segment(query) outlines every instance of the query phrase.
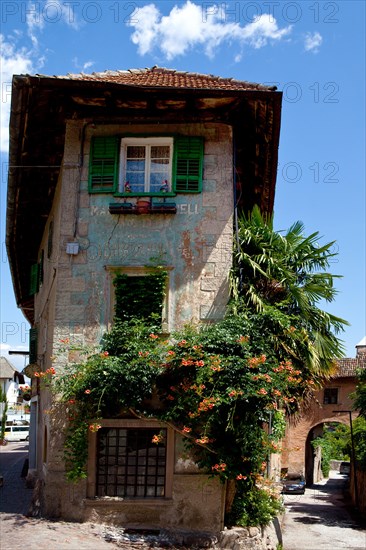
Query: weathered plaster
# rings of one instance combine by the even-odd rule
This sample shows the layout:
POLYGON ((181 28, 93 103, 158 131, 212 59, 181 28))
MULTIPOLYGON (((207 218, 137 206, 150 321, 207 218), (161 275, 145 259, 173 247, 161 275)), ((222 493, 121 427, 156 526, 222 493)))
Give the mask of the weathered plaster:
MULTIPOLYGON (((223 124, 189 124, 171 127, 166 125, 87 127, 85 144, 80 143, 83 121, 68 121, 63 164, 50 217, 46 226, 40 249, 47 250, 48 227, 52 218, 54 225, 52 258, 45 257, 43 283, 35 300, 36 322, 39 332, 38 358, 40 367, 47 369, 53 364, 60 369, 67 361, 79 359, 62 352, 52 364, 51 357, 57 350, 61 339, 70 338, 71 342, 83 345, 98 343, 113 318, 113 270, 120 268, 142 268, 157 258, 169 268, 169 284, 167 302, 167 330, 174 330, 187 321, 211 321, 223 316, 229 295, 228 276, 232 264, 233 208, 232 136, 230 127, 223 124), (195 195, 181 194, 174 197, 178 212, 173 215, 160 214, 131 216, 109 214, 109 203, 118 200, 110 194, 89 194, 87 185, 90 140, 93 133, 99 135, 130 133, 147 133, 202 135, 205 139, 203 192, 195 195), (66 254, 67 243, 78 242, 79 250, 76 255, 66 254), (78 164, 83 153, 83 167, 78 164)), ((173 498, 151 504, 122 501, 117 502, 86 499, 86 483, 81 483, 72 487, 65 481, 62 458, 62 435, 67 417, 67 410, 45 413, 45 409, 51 408, 51 397, 42 389, 38 403, 37 458, 38 470, 44 485, 43 492, 44 514, 76 520, 97 519, 119 523, 159 525, 202 530, 219 530, 223 527, 224 487, 200 473, 193 461, 183 452, 181 444, 177 444, 173 480, 173 498)))

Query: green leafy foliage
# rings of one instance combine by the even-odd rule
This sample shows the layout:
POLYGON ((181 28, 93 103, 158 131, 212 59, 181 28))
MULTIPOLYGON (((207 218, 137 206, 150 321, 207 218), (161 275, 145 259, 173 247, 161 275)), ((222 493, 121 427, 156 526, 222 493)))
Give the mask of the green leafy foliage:
POLYGON ((6 393, 0 387, 0 403, 2 403, 2 414, 0 424, 0 441, 4 440, 5 435, 6 421, 7 415, 8 403, 6 397, 6 393))
MULTIPOLYGON (((329 473, 330 466, 329 464, 331 459, 348 461, 352 459, 352 446, 351 431, 348 425, 337 423, 332 423, 325 426, 325 430, 323 436, 311 441, 314 447, 321 445, 322 451, 322 473, 327 476, 329 473)), ((357 468, 366 469, 366 420, 361 415, 352 422, 353 432, 353 438, 357 468)))
POLYGON ((357 377, 358 379, 356 389, 352 396, 354 400, 354 408, 359 411, 359 414, 366 420, 366 369, 359 369, 357 373, 357 377))
POLYGON ((324 424, 324 432, 322 436, 315 439, 311 442, 314 448, 320 446, 322 450, 321 467, 324 476, 328 477, 330 469, 330 460, 349 460, 350 458, 349 450, 350 442, 350 428, 346 425, 339 423, 324 424))
POLYGON ((330 466, 330 461, 332 457, 332 446, 330 442, 326 438, 322 437, 318 437, 311 441, 314 448, 321 447, 321 469, 324 476, 327 477, 329 476, 330 466))
MULTIPOLYGON (((285 424, 283 410, 293 411, 297 409, 300 398, 313 382, 309 372, 298 369, 289 359, 275 351, 271 337, 273 315, 261 314, 230 316, 214 325, 198 327, 190 325, 166 339, 159 335, 154 325, 149 325, 140 320, 118 321, 110 332, 105 335, 100 351, 86 356, 82 362, 67 365, 62 375, 53 377, 55 391, 67 406, 69 419, 65 443, 65 460, 68 479, 75 481, 86 476, 87 438, 88 431, 98 431, 98 419, 123 416, 154 417, 167 422, 183 435, 187 446, 202 469, 212 476, 218 476, 222 481, 231 480, 237 485, 238 494, 250 494, 262 476, 270 453, 278 451, 285 424), (272 422, 272 432, 267 428, 272 422)), ((260 498, 260 491, 251 506, 264 499, 267 503, 260 514, 261 522, 265 520, 264 510, 271 509, 272 498, 260 498)))
POLYGON ((331 458, 337 460, 344 460, 348 461, 350 459, 350 455, 348 451, 348 442, 350 439, 350 430, 349 426, 344 424, 338 423, 331 423, 327 424, 326 423, 324 436, 331 446, 331 458))
POLYGON ((123 321, 134 319, 141 319, 150 320, 154 317, 161 317, 163 300, 165 292, 166 278, 166 271, 161 267, 151 268, 151 273, 141 276, 129 276, 125 274, 118 274, 114 279, 116 303, 115 312, 116 320, 123 321))
POLYGON ((228 525, 237 525, 245 527, 249 526, 268 525, 273 517, 283 512, 283 506, 277 495, 265 489, 254 486, 251 490, 243 491, 238 491, 229 515, 228 514, 227 521, 228 525))
POLYGON ((321 244, 318 231, 305 237, 303 224, 299 222, 294 223, 287 232, 274 231, 273 226, 273 218, 263 216, 258 208, 254 208, 251 214, 239 220, 239 228, 234 256, 235 261, 232 277, 233 296, 238 304, 243 304, 246 310, 259 311, 274 309, 291 318, 294 330, 291 346, 279 336, 277 344, 284 347, 288 353, 302 360, 303 364, 321 376, 331 374, 334 360, 343 356, 344 349, 337 335, 348 323, 344 320, 320 309, 319 305, 322 301, 329 302, 334 301, 337 292, 333 283, 338 276, 330 273, 328 269, 336 254, 333 247, 334 243, 321 244))

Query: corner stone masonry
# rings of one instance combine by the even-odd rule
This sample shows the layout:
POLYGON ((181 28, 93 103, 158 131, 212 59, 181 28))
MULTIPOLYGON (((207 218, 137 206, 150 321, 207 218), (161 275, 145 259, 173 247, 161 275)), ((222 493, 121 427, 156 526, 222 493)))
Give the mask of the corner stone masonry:
POLYGON ((214 550, 276 550, 278 544, 282 544, 282 538, 279 518, 275 518, 269 526, 263 528, 257 527, 250 527, 246 528, 236 527, 222 531, 217 537, 211 534, 185 531, 171 530, 161 530, 154 533, 141 532, 128 530, 121 528, 108 526, 104 526, 103 538, 107 541, 112 543, 117 544, 118 548, 129 549, 136 547, 143 549, 159 548, 181 549, 179 550, 192 549, 198 550, 206 548, 210 548, 214 550))

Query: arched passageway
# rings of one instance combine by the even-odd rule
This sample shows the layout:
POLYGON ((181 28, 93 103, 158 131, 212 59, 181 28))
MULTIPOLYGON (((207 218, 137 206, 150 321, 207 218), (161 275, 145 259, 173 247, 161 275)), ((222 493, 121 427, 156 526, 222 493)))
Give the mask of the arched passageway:
MULTIPOLYGON (((329 422, 324 422, 317 424, 310 429, 307 436, 305 446, 305 465, 304 472, 306 480, 306 484, 308 487, 319 481, 323 478, 321 467, 321 450, 313 447, 312 441, 318 437, 322 437, 327 426, 331 425, 342 424, 347 425, 347 422, 336 422, 333 420, 329 422)), ((336 459, 339 457, 331 457, 336 459)))

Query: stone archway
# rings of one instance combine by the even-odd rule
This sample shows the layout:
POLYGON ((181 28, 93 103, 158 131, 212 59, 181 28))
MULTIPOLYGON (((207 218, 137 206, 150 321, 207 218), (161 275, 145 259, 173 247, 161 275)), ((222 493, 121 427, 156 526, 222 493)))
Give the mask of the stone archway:
POLYGON ((308 486, 318 482, 323 478, 321 467, 322 452, 320 447, 315 449, 311 443, 312 440, 323 435, 324 431, 324 426, 327 424, 338 424, 349 425, 349 423, 344 421, 343 422, 338 419, 337 420, 325 421, 312 427, 308 434, 305 447, 305 472, 306 482, 308 486))
POLYGON ((303 473, 305 476, 308 487, 321 479, 320 461, 321 461, 320 450, 317 454, 311 444, 312 440, 323 434, 323 425, 332 422, 349 425, 349 419, 348 414, 339 414, 332 416, 319 414, 315 415, 308 411, 308 413, 303 415, 297 422, 289 425, 283 442, 282 465, 282 469, 290 472, 303 473))
POLYGON ((310 486, 322 479, 321 464, 321 448, 314 449, 313 444, 312 446, 311 441, 318 437, 322 436, 324 432, 324 423, 320 423, 311 428, 308 433, 306 440, 305 447, 305 471, 306 485, 310 486))

